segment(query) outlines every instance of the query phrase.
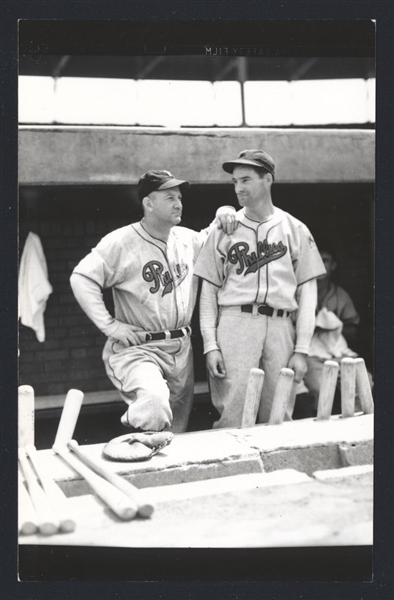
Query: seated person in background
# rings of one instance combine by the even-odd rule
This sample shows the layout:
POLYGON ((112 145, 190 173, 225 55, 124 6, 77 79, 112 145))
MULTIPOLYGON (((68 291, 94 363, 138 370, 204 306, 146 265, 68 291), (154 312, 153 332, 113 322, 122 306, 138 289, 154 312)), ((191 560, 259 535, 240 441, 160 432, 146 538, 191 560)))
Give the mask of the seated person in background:
POLYGON ((304 378, 304 383, 308 391, 312 396, 312 411, 316 414, 323 367, 325 360, 336 360, 340 363, 341 359, 345 357, 354 357, 358 355, 351 348, 355 342, 360 318, 348 293, 338 285, 332 281, 332 277, 337 267, 337 262, 333 251, 328 246, 320 246, 320 254, 326 269, 326 274, 320 276, 317 280, 318 294, 316 324, 307 359, 307 372, 304 378))

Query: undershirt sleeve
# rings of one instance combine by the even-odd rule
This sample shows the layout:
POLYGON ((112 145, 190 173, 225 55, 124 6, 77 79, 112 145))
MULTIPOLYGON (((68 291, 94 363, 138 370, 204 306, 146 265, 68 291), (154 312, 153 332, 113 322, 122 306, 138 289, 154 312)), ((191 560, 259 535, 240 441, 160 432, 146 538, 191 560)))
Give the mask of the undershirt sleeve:
POLYGON ((298 307, 296 319, 296 342, 294 351, 305 354, 309 354, 309 348, 315 327, 315 317, 317 302, 317 286, 316 279, 312 279, 299 286, 296 293, 296 298, 298 303, 298 307))
POLYGON ((202 286, 200 300, 200 324, 204 347, 204 355, 213 350, 218 350, 219 348, 217 344, 217 335, 218 313, 219 313, 217 297, 218 292, 218 288, 207 281, 203 281, 202 286))

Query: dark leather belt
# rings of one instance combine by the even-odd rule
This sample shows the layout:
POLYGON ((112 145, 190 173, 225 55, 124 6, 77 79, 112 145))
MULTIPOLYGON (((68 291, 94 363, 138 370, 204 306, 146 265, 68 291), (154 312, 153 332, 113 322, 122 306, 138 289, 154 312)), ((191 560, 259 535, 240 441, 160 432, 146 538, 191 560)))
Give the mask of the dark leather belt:
MULTIPOLYGON (((257 305, 257 313, 261 315, 271 316, 272 317, 275 311, 275 309, 269 306, 264 304, 257 305)), ((288 317, 291 313, 282 309, 278 309, 275 314, 279 317, 288 317)), ((253 311, 253 305, 241 305, 241 312, 252 313, 253 311)))
POLYGON ((187 327, 175 330, 171 330, 159 332, 149 333, 146 334, 145 341, 156 341, 160 340, 180 338, 191 334, 191 329, 188 325, 187 327))

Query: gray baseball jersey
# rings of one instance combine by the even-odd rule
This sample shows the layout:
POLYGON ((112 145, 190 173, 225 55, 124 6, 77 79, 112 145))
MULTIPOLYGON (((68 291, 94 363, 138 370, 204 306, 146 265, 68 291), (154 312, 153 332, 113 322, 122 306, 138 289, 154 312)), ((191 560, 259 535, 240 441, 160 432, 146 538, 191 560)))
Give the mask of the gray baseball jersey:
MULTIPOLYGON (((75 268, 73 273, 84 276, 96 283, 103 289, 112 287, 116 319, 122 322, 135 325, 148 332, 180 328, 189 325, 196 299, 198 280, 193 275, 193 269, 198 255, 207 236, 207 229, 200 232, 177 226, 172 229, 167 243, 153 237, 146 231, 141 223, 135 223, 116 230, 106 235, 92 251, 75 268)), ((96 325, 105 332, 111 331, 111 322, 101 322, 99 317, 95 319, 96 325)))
POLYGON ((273 217, 261 223, 247 217, 243 209, 238 212, 239 226, 232 236, 226 235, 220 230, 212 230, 198 258, 195 268, 195 274, 219 287, 218 304, 224 306, 264 303, 274 308, 292 311, 297 310, 296 291, 298 286, 326 272, 312 235, 307 227, 300 221, 281 209, 275 207, 273 217))

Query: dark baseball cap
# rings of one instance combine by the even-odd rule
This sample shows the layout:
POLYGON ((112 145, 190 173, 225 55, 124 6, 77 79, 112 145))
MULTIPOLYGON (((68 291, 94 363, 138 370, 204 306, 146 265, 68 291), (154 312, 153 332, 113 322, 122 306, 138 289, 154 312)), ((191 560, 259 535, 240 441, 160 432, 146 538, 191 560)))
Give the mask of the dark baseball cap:
POLYGON ((250 166, 256 168, 263 168, 274 176, 275 174, 275 166, 274 161, 271 156, 262 150, 254 149, 247 149, 242 151, 236 159, 223 163, 222 168, 229 173, 233 173, 234 168, 237 166, 250 166))
POLYGON ((169 171, 163 170, 154 170, 144 173, 140 178, 138 184, 138 195, 141 200, 152 192, 155 191, 173 188, 179 186, 182 191, 190 187, 190 183, 184 180, 177 180, 169 171))

